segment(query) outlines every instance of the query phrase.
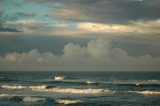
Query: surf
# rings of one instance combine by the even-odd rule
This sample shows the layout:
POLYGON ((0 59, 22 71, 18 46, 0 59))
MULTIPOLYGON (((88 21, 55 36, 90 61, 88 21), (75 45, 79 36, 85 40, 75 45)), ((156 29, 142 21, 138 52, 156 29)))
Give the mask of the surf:
POLYGON ((104 89, 94 89, 88 88, 90 89, 85 89, 71 88, 63 88, 55 87, 57 88, 45 89, 41 90, 43 89, 34 89, 32 90, 42 91, 49 92, 64 93, 81 94, 111 94, 115 93, 115 91, 104 89))
POLYGON ((40 97, 42 98, 38 97, 35 97, 27 96, 23 98, 23 101, 26 102, 34 102, 41 101, 45 101, 47 99, 40 97))
POLYGON ((27 89, 46 89, 48 87, 44 85, 40 86, 30 86, 16 85, 3 85, 1 86, 0 87, 2 89, 12 89, 16 90, 27 89))
POLYGON ((63 99, 58 99, 54 101, 58 102, 57 103, 66 105, 73 104, 79 104, 83 102, 84 101, 79 100, 75 100, 63 99))
POLYGON ((144 91, 129 91, 127 92, 134 93, 145 95, 160 95, 160 91, 152 91, 146 90, 144 91))
POLYGON ((55 75, 54 80, 63 80, 67 77, 63 76, 56 76, 55 75))

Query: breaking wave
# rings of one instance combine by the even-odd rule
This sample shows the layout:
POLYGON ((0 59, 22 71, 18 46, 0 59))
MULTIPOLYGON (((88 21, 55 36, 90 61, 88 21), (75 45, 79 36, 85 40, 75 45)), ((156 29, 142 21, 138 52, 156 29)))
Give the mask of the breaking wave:
POLYGON ((40 97, 42 98, 38 97, 34 97, 29 96, 25 97, 23 99, 24 102, 32 102, 41 101, 45 101, 47 99, 40 97))
POLYGON ((35 90, 42 91, 46 91, 60 93, 66 93, 81 94, 110 94, 115 93, 115 91, 103 89, 85 89, 71 88, 63 88, 55 87, 57 88, 47 89, 42 90, 38 89, 33 89, 35 90))
POLYGON ((127 91, 131 93, 136 93, 144 95, 160 95, 160 91, 150 91, 146 90, 148 91, 127 91))
POLYGON ((16 90, 27 89, 46 89, 48 87, 44 85, 40 86, 29 86, 15 85, 3 85, 1 86, 0 87, 0 88, 5 89, 12 89, 16 90))
POLYGON ((8 94, 0 94, 1 99, 3 97, 11 97, 16 95, 8 94))
POLYGON ((66 93, 81 94, 108 94, 106 93, 110 94, 115 92, 115 91, 104 89, 90 89, 92 88, 86 89, 71 88, 65 88, 55 87, 43 85, 44 86, 29 86, 15 85, 3 85, 1 86, 0 87, 0 88, 5 89, 21 90, 25 89, 29 89, 35 91, 43 91, 47 92, 45 91, 53 92, 62 93, 66 93))
POLYGON ((56 76, 55 75, 54 80, 63 80, 67 77, 63 76, 56 76))
POLYGON ((156 80, 152 79, 154 80, 146 80, 149 82, 160 82, 160 80, 156 80))
POLYGON ((99 84, 99 83, 92 81, 87 81, 84 83, 89 84, 99 84))
POLYGON ((125 86, 131 86, 144 87, 160 87, 160 84, 146 84, 136 83, 134 84, 118 84, 116 85, 125 86))
POLYGON ((59 99, 54 101, 58 102, 57 103, 66 105, 71 104, 78 104, 83 102, 84 101, 76 100, 71 100, 63 99, 59 99))

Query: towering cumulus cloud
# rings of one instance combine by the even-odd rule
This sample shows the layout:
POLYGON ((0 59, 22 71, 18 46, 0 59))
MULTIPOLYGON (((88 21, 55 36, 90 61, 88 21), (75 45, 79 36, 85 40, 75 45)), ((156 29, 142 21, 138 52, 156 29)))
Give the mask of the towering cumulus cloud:
POLYGON ((43 68, 57 70, 69 70, 73 68, 73 66, 75 70, 79 70, 81 68, 80 67, 87 70, 94 70, 93 67, 98 68, 96 67, 100 67, 100 70, 111 70, 116 69, 120 70, 124 69, 123 67, 127 68, 127 70, 132 70, 136 69, 145 70, 149 65, 152 70, 156 70, 156 66, 157 68, 159 61, 160 63, 160 57, 158 58, 154 58, 149 55, 145 55, 137 57, 133 57, 128 55, 127 52, 119 48, 114 47, 112 46, 112 42, 105 39, 95 39, 89 41, 86 46, 81 47, 77 44, 69 43, 68 44, 64 46, 63 53, 62 55, 56 55, 51 52, 47 52, 41 53, 38 50, 34 49, 26 53, 27 52, 21 53, 13 52, 0 57, 0 62, 5 71, 5 69, 7 69, 14 70, 19 68, 20 67, 29 67, 26 69, 38 70, 36 69, 41 69, 41 65, 43 68), (7 65, 8 67, 5 66, 7 65), (120 67, 119 69, 117 68, 120 67))

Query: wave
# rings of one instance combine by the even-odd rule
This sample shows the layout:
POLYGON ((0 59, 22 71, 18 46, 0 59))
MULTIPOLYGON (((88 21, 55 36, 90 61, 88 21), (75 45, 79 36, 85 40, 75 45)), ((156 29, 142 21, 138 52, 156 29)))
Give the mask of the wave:
POLYGON ((45 101, 47 99, 45 98, 40 97, 42 98, 39 97, 36 97, 26 96, 28 97, 24 97, 23 100, 25 102, 32 102, 41 101, 45 101))
POLYGON ((16 90, 27 89, 46 89, 48 87, 44 85, 40 86, 29 86, 15 85, 3 85, 1 86, 0 87, 0 88, 5 89, 12 89, 16 90))
POLYGON ((16 95, 8 94, 0 94, 0 97, 11 97, 16 95))
POLYGON ((78 104, 84 102, 80 100, 71 100, 63 99, 59 99, 54 101, 58 102, 57 103, 66 105, 71 104, 78 104))
POLYGON ((146 90, 148 91, 127 91, 131 93, 136 93, 144 95, 160 95, 160 91, 150 91, 146 90))
POLYGON ((129 84, 118 84, 116 85, 123 86, 130 86, 143 87, 160 87, 160 84, 143 84, 139 83, 131 84, 133 83, 129 84))
POLYGON ((8 94, 0 94, 0 98, 6 99, 9 100, 19 101, 30 102, 44 101, 47 99, 43 97, 30 96, 22 95, 8 94))
POLYGON ((89 84, 99 84, 99 83, 92 81, 87 81, 84 83, 89 84))
POLYGON ((103 94, 110 93, 114 93, 115 91, 104 89, 90 89, 92 88, 86 89, 71 88, 63 88, 51 86, 41 85, 43 86, 29 86, 15 85, 4 85, 0 86, 0 88, 5 89, 21 90, 25 89, 29 89, 35 91, 46 91, 53 92, 62 93, 66 93, 81 94, 103 94))
POLYGON ((0 79, 4 79, 6 77, 0 76, 0 79))
POLYGON ((160 80, 156 80, 152 79, 154 80, 146 80, 149 82, 160 82, 160 80))
POLYGON ((24 96, 19 95, 9 94, 0 94, 0 98, 3 99, 5 99, 15 101, 22 101, 23 97, 24 96))
POLYGON ((54 80, 63 80, 67 77, 63 76, 56 76, 55 75, 54 80))
POLYGON ((0 81, 15 81, 15 79, 10 78, 1 76, 0 79, 0 81))
POLYGON ((55 92, 58 93, 66 93, 81 94, 110 94, 115 93, 115 91, 103 89, 85 89, 71 88, 62 88, 56 87, 58 88, 46 89, 42 90, 38 89, 34 89, 32 90, 41 91, 55 92))

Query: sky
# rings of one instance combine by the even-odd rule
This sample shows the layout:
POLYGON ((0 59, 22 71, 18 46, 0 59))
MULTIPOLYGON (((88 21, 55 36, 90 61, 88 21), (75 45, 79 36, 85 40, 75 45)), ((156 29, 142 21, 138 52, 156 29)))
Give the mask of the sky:
POLYGON ((0 0, 0 71, 160 71, 160 12, 159 14, 160 6, 160 0, 0 0))

